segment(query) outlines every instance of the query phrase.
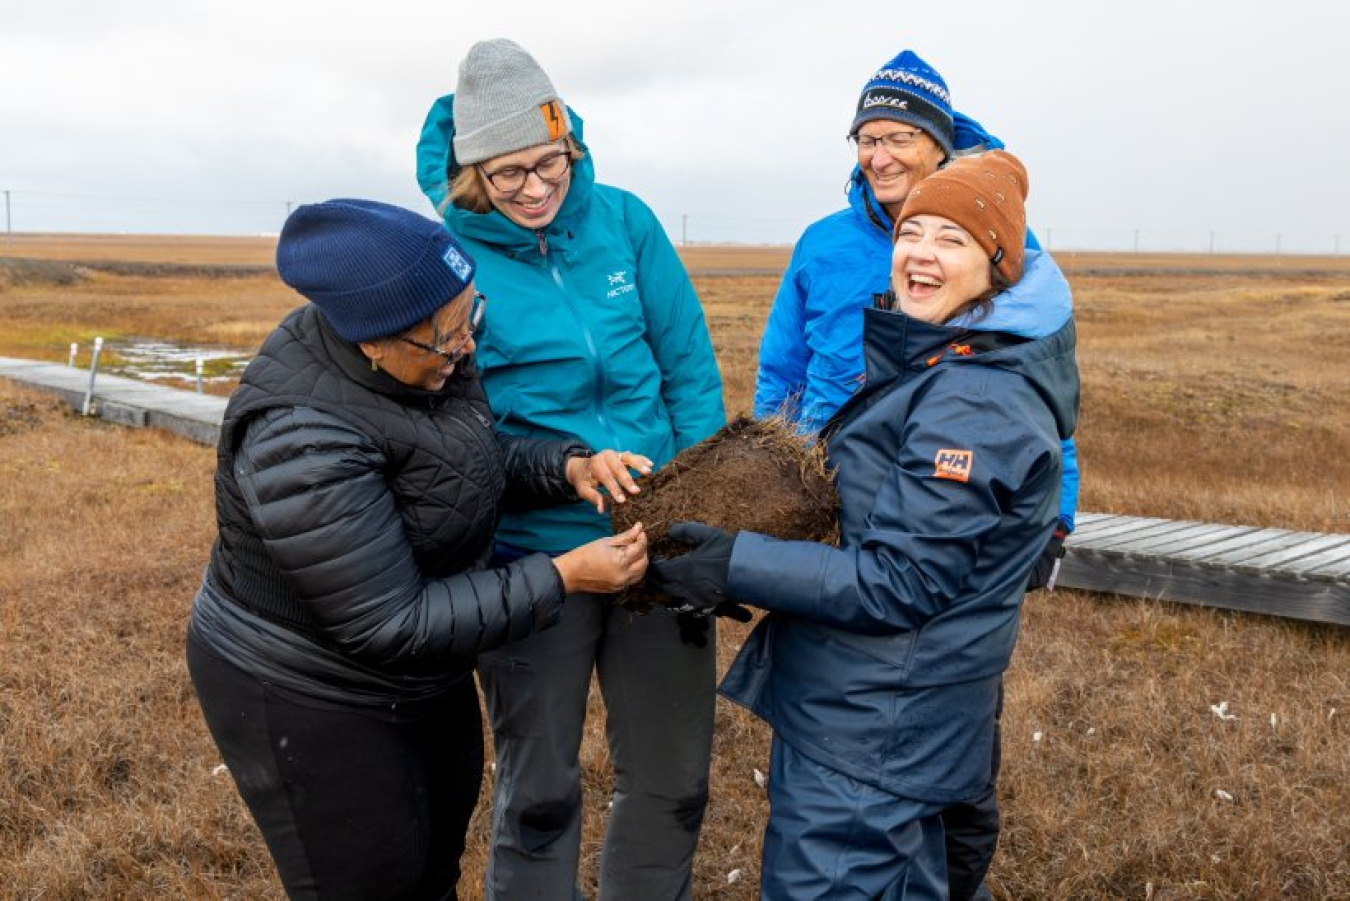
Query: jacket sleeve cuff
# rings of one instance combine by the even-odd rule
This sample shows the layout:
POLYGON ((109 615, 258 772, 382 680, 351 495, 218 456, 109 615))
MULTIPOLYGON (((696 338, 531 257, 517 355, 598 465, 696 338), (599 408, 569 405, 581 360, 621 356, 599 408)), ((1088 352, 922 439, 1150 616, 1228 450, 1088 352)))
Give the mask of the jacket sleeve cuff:
POLYGON ((731 557, 728 578, 728 592, 733 597, 744 600, 764 609, 800 615, 811 618, 820 594, 819 584, 833 548, 813 542, 784 541, 757 533, 742 531, 737 536, 731 557), (789 590, 783 591, 782 586, 790 586, 789 590))

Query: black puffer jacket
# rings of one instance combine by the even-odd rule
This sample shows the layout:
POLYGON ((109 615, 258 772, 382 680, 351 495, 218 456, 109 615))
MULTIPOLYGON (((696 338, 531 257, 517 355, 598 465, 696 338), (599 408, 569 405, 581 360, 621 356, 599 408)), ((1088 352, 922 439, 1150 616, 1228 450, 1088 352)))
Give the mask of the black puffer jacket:
POLYGON ((587 450, 575 442, 526 440, 495 434, 478 379, 470 368, 433 394, 406 386, 369 365, 358 349, 335 336, 312 305, 291 313, 265 343, 232 397, 222 426, 216 481, 218 536, 193 615, 191 633, 217 654, 272 681, 332 700, 382 703, 433 695, 469 672, 476 655, 555 621, 564 595, 560 578, 548 557, 535 554, 499 569, 484 569, 501 505, 575 501, 564 475, 566 459, 587 450))

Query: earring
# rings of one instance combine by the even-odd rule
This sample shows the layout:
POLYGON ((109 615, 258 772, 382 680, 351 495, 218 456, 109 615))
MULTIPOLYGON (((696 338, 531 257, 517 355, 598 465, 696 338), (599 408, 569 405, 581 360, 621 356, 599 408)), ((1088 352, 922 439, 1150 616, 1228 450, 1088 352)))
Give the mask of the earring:
POLYGON ((379 371, 379 365, 376 359, 370 358, 371 371, 379 371))

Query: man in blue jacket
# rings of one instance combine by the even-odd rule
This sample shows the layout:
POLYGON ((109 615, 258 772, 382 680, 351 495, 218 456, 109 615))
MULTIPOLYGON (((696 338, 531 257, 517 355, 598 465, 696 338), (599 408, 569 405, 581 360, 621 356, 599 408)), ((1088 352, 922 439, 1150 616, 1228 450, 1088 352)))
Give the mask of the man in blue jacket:
MULTIPOLYGON (((806 434, 815 434, 863 384, 863 312, 887 286, 891 264, 893 223, 913 187, 953 157, 1003 147, 975 121, 951 109, 950 92, 941 76, 915 53, 906 49, 873 74, 862 90, 849 134, 859 156, 848 185, 849 207, 811 224, 800 237, 777 293, 761 341, 754 407, 755 416, 787 415, 806 434)), ((945 814, 951 898, 981 898, 983 879, 997 843, 999 824, 995 787, 992 781, 986 796, 975 803, 955 805, 945 814)), ((1047 253, 1030 254, 1022 280, 1001 298, 1000 311, 1014 319, 1011 330, 1030 325, 1031 305, 1024 299, 1056 296, 1066 306, 1072 303, 1068 283, 1047 253)), ((1062 442, 1063 468, 1058 526, 1033 572, 1029 587, 1051 586, 1064 539, 1073 528, 1078 492, 1078 467, 1073 439, 1062 442)), ((1034 236, 1027 231, 1027 248, 1040 250, 1034 236)), ((998 740, 994 744, 994 774, 998 769, 998 740)))

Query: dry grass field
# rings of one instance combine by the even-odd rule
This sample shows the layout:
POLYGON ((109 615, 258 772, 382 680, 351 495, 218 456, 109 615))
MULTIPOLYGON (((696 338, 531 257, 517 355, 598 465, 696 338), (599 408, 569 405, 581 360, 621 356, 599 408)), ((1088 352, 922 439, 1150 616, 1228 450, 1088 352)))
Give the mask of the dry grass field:
MULTIPOLYGON (((0 824, 0 896, 24 899, 280 898, 265 850, 206 734, 181 660, 183 626, 213 536, 212 450, 166 435, 78 419, 48 397, 0 380, 0 824)), ((1006 830, 988 882, 999 899, 1350 899, 1350 629, 1062 590, 1030 595, 1007 687, 1001 792, 1006 830), (1226 700, 1229 719, 1210 710, 1226 700)), ((1085 510, 1350 532, 1350 259, 1063 256, 1075 290, 1084 392, 1079 437, 1085 510)), ((9 257, 67 262, 17 266, 0 254, 0 355, 64 360, 69 342, 119 334, 252 348, 296 300, 271 275, 179 270, 170 266, 266 267, 273 248, 267 240, 15 238, 9 257), (92 264, 126 260, 152 267, 115 272, 92 264)), ((720 705, 712 793, 697 863, 696 898, 755 898, 759 838, 767 808, 753 770, 767 770, 768 730, 736 707, 720 705)), ((785 249, 690 248, 688 260, 704 301, 733 413, 749 407, 757 342, 785 249)), ((592 890, 609 778, 597 698, 583 753, 588 811, 583 887, 592 890)), ((481 805, 465 860, 464 898, 478 897, 486 819, 481 805)), ((746 632, 736 624, 722 629, 720 655, 725 667, 746 632)))

